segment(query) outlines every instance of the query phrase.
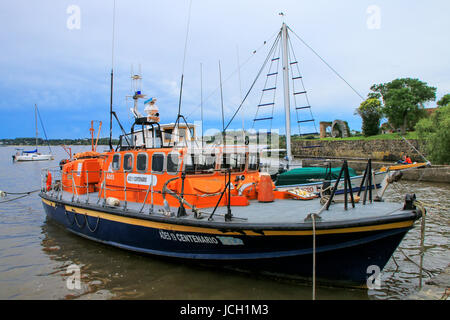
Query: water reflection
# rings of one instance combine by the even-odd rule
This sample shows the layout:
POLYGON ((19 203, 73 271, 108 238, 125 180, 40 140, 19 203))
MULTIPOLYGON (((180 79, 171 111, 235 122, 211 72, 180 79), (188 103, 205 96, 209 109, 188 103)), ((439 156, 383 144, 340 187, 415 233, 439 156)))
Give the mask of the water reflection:
MULTIPOLYGON (((71 234, 51 221, 47 221, 42 228, 44 237, 41 243, 43 251, 54 264, 54 270, 47 275, 51 277, 59 277, 61 282, 65 282, 68 276, 66 272, 69 265, 76 264, 81 267, 81 289, 70 292, 64 292, 64 298, 69 299, 75 298, 114 299, 275 299, 311 299, 311 285, 297 282, 248 275, 224 270, 184 264, 178 260, 168 260, 161 258, 136 254, 96 243, 71 234)), ((345 289, 345 294, 341 288, 317 288, 317 299, 367 299, 366 291, 354 289, 345 289)))
MULTIPOLYGON (((434 207, 427 207, 425 235, 423 268, 427 270, 422 273, 424 284, 431 276, 436 275, 444 269, 450 263, 449 244, 448 238, 449 234, 449 223, 448 208, 450 201, 448 195, 450 191, 450 184, 402 181, 393 185, 385 196, 386 201, 392 201, 401 202, 406 193, 415 193, 418 199, 426 203, 430 203, 434 207)), ((415 228, 409 231, 394 254, 382 273, 382 288, 379 290, 369 290, 369 297, 377 299, 404 299, 419 289, 419 279, 420 271, 419 266, 421 249, 420 244, 420 226, 421 222, 420 220, 415 223, 415 228), (415 263, 411 262, 412 259, 415 263)))

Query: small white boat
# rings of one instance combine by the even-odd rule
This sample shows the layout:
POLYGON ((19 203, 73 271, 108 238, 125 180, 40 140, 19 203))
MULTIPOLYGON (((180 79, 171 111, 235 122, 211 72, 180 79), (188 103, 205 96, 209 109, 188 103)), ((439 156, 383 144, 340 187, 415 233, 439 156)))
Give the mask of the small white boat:
POLYGON ((54 156, 50 154, 42 154, 37 152, 37 149, 30 152, 31 151, 23 151, 23 149, 16 149, 18 150, 15 155, 13 155, 14 162, 15 161, 34 161, 53 160, 54 156))
MULTIPOLYGON (((25 151, 19 147, 16 152, 12 157, 14 162, 15 161, 39 161, 52 160, 55 158, 54 157, 51 153, 51 150, 49 145, 50 153, 50 154, 42 154, 38 152, 38 136, 37 115, 37 106, 35 103, 35 116, 36 138, 36 145, 35 150, 29 151, 25 151)), ((41 120, 41 123, 43 126, 42 122, 41 120)), ((44 132, 45 134, 45 130, 44 128, 44 132)))

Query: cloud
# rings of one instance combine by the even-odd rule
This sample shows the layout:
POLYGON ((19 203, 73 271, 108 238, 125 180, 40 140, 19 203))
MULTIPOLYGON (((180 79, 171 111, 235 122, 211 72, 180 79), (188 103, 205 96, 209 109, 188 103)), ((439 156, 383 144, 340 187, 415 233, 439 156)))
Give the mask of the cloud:
MULTIPOLYGON (((367 8, 373 2, 356 0, 344 2, 319 0, 312 2, 293 0, 276 1, 218 1, 193 0, 184 76, 182 112, 193 120, 200 119, 200 63, 203 67, 203 92, 205 121, 221 124, 221 100, 219 88, 218 61, 222 67, 225 118, 230 119, 239 104, 240 98, 250 87, 283 20, 278 14, 282 10, 289 26, 364 97, 372 84, 390 81, 399 77, 416 77, 438 88, 438 96, 450 92, 450 84, 448 80, 450 48, 445 31, 450 29, 450 21, 446 18, 450 7, 449 1, 420 2, 379 0, 376 4, 381 8, 380 30, 367 29, 367 8), (237 51, 242 67, 237 69, 237 51), (240 73, 242 93, 239 84, 240 73)), ((66 129, 69 122, 72 128, 83 125, 93 119, 109 122, 109 76, 112 65, 112 1, 61 1, 43 0, 34 2, 20 0, 0 3, 0 40, 2 44, 0 89, 1 137, 22 136, 31 131, 32 124, 14 128, 5 122, 19 112, 27 112, 36 102, 45 116, 51 136, 73 138, 86 133, 66 129), (79 5, 81 17, 80 29, 68 30, 68 5, 79 5)), ((189 1, 173 1, 117 0, 114 51, 114 107, 124 123, 130 123, 129 115, 131 88, 131 65, 142 66, 144 93, 157 97, 163 113, 163 121, 172 122, 177 114, 189 1)), ((348 120, 352 129, 360 126, 360 119, 352 114, 361 99, 341 80, 309 49, 294 34, 291 39, 299 62, 316 121, 340 119, 348 120)), ((245 105, 244 111, 246 123, 253 119, 264 83, 258 82, 245 105)), ((240 113, 234 125, 239 126, 241 118, 240 113)), ((114 125, 114 135, 120 133, 114 125)))

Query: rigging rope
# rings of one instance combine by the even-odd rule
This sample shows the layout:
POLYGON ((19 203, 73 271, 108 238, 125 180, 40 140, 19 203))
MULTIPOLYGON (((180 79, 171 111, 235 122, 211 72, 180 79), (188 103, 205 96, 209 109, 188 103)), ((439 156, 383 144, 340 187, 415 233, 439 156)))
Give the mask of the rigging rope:
POLYGON ((37 112, 41 125, 42 126, 45 137, 50 151, 50 153, 52 153, 48 138, 46 134, 45 128, 42 121, 39 111, 38 107, 37 109, 36 107, 37 112))
POLYGON ((281 37, 281 31, 280 31, 272 47, 263 64, 251 86, 240 105, 237 109, 225 128, 224 131, 228 128, 240 110, 249 95, 266 65, 271 56, 273 51, 276 47, 276 45, 281 37))
POLYGON ((342 80, 359 96, 362 100, 365 100, 361 94, 354 88, 329 64, 310 46, 299 36, 289 27, 288 28, 304 45, 309 49, 331 70, 342 80))
MULTIPOLYGON (((290 28, 288 26, 288 28, 304 45, 308 48, 331 70, 342 80, 364 101, 365 99, 354 87, 350 85, 350 83, 343 78, 339 73, 320 56, 314 49, 310 46, 298 35, 290 28)), ((418 150, 402 135, 400 135, 405 142, 414 150, 428 163, 430 163, 430 161, 426 159, 426 157, 418 150)), ((390 125, 391 129, 395 130, 389 122, 387 123, 390 125)))
MULTIPOLYGON (((259 47, 255 50, 253 52, 247 60, 235 69, 223 82, 223 84, 227 83, 237 72, 240 72, 240 69, 248 63, 254 57, 256 53, 270 41, 278 34, 279 34, 279 31, 277 31, 267 40, 259 47)), ((219 85, 215 90, 210 93, 203 101, 203 104, 211 98, 220 89, 219 85)), ((189 119, 192 115, 196 114, 197 110, 202 107, 199 104, 193 111, 186 116, 186 119, 189 119)))

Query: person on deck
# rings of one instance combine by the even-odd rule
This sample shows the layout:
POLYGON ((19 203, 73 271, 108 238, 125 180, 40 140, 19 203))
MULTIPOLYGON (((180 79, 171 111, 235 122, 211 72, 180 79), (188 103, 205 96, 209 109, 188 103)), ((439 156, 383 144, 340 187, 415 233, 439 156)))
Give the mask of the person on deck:
POLYGON ((398 164, 412 164, 411 158, 407 155, 403 155, 401 160, 397 161, 398 164))

